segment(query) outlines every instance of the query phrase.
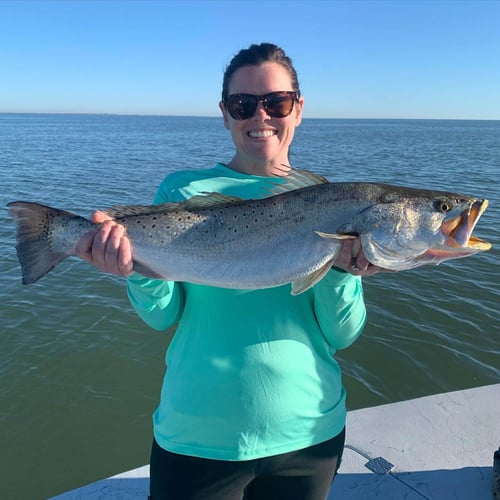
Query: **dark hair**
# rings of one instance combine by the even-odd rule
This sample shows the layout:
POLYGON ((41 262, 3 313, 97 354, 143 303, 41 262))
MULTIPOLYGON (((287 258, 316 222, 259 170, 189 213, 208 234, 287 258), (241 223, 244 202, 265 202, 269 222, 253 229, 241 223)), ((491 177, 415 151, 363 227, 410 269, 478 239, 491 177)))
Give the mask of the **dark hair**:
POLYGON ((264 63, 271 62, 278 63, 287 70, 290 76, 293 89, 300 95, 299 84, 297 74, 291 60, 280 47, 271 43, 263 43, 259 44, 252 44, 249 48, 240 50, 232 59, 226 68, 223 76, 222 101, 229 95, 229 83, 234 73, 241 67, 254 65, 258 66, 264 63))

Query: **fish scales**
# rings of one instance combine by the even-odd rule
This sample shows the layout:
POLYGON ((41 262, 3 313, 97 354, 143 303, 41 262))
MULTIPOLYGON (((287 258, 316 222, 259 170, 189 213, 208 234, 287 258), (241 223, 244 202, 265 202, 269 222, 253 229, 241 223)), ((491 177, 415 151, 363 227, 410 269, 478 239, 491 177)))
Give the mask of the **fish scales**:
POLYGON ((284 280, 293 281, 298 277, 311 272, 335 254, 339 245, 318 237, 304 225, 305 220, 319 216, 304 208, 308 197, 281 195, 269 199, 233 202, 209 208, 203 207, 165 214, 165 230, 159 232, 156 237, 161 245, 153 246, 145 244, 143 228, 140 223, 123 219, 128 235, 134 243, 134 259, 141 263, 155 263, 154 269, 162 269, 161 275, 167 279, 197 282, 202 268, 203 279, 219 286, 243 288, 263 288, 284 280), (162 249, 163 245, 168 245, 168 253, 162 249), (290 265, 298 260, 299 264, 290 265), (276 248, 283 249, 277 253, 276 248))
MULTIPOLYGON (((345 239, 358 237, 367 258, 372 264, 398 271, 470 255, 490 248, 491 244, 472 236, 472 230, 489 202, 459 194, 372 183, 331 183, 306 171, 292 171, 288 178, 269 181, 269 196, 252 200, 244 200, 215 193, 197 196, 183 202, 149 206, 117 207, 107 210, 109 216, 124 226, 133 248, 134 269, 146 276, 157 278, 242 289, 265 288, 292 282, 292 294, 301 293, 319 280, 331 268, 345 239)), ((32 284, 68 255, 74 254, 76 242, 86 232, 98 226, 77 215, 29 202, 9 203, 9 209, 17 224, 17 250, 23 273, 23 282, 32 284)))

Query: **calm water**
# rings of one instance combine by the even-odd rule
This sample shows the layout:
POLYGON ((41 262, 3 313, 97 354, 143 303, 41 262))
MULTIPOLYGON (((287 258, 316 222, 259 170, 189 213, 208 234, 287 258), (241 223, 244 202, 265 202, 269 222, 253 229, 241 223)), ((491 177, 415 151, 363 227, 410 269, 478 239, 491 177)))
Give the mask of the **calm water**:
MULTIPOLYGON (((14 227, 4 208, 0 209, 0 316, 1 320, 0 395, 1 440, 0 471, 0 497, 4 499, 40 499, 147 462, 151 437, 150 415, 156 405, 163 371, 163 357, 171 332, 159 333, 149 329, 138 320, 127 302, 123 280, 101 274, 77 259, 70 259, 37 284, 23 287, 14 250, 14 227)), ((500 212, 500 122, 373 120, 307 120, 298 129, 292 152, 292 165, 326 175, 333 180, 380 181, 457 191, 490 199, 490 206, 478 226, 475 234, 494 243, 492 252, 432 267, 364 279, 370 321, 360 341, 338 355, 344 371, 350 409, 500 382, 499 285, 500 212)), ((220 119, 206 118, 28 115, 0 115, 0 206, 17 199, 35 200, 88 215, 92 209, 111 205, 150 202, 161 179, 172 170, 205 167, 231 158, 232 145, 220 119)))

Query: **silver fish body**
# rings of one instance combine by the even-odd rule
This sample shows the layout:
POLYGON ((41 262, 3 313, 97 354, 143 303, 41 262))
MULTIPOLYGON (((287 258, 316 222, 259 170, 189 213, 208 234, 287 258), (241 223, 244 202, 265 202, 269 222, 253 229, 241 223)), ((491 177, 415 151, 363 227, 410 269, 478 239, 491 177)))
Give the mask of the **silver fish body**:
MULTIPOLYGON (((306 172, 293 171, 284 182, 270 180, 270 197, 253 200, 244 200, 213 193, 178 203, 110 209, 107 213, 117 222, 124 225, 133 247, 134 270, 146 276, 236 289, 260 289, 292 283, 292 294, 301 293, 319 280, 330 268, 335 260, 344 239, 359 237, 366 256, 371 263, 391 270, 398 271, 465 256, 489 249, 491 245, 487 242, 471 237, 472 230, 489 202, 457 194, 370 183, 331 183, 322 178, 306 172)), ((17 223, 17 252, 22 267, 24 283, 32 283, 40 278, 67 256, 75 253, 76 242, 84 234, 98 225, 71 213, 28 202, 9 203, 9 210, 17 223)))

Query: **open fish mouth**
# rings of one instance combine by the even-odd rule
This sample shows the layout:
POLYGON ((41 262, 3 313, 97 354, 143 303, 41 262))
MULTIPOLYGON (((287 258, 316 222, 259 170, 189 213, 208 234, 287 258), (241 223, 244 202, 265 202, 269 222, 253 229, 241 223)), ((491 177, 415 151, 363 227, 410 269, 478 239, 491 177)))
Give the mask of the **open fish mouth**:
POLYGON ((454 248, 460 252, 460 249, 478 251, 489 250, 491 247, 491 243, 476 237, 472 236, 473 230, 479 219, 486 209, 489 201, 485 199, 476 201, 470 206, 469 210, 450 220, 443 223, 442 228, 442 232, 447 236, 445 245, 450 251, 454 248))

